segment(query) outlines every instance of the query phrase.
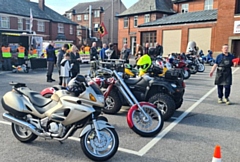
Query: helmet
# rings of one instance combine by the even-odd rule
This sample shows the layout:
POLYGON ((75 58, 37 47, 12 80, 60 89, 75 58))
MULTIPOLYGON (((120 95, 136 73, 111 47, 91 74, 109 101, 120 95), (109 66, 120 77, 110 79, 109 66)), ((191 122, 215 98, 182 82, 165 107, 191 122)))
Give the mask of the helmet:
POLYGON ((141 56, 137 62, 137 66, 139 69, 140 67, 139 72, 147 72, 148 68, 150 67, 152 63, 151 59, 149 55, 146 54, 142 56, 142 58, 141 56))
POLYGON ((77 97, 78 96, 86 90, 86 88, 83 83, 78 81, 76 76, 75 78, 74 78, 68 83, 67 90, 70 94, 77 97))

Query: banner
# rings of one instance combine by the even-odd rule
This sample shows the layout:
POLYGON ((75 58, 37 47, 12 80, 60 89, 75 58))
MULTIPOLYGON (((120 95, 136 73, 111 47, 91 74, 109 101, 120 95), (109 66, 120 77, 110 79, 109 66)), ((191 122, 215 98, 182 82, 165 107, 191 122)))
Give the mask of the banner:
POLYGON ((234 33, 240 33, 240 21, 235 21, 234 24, 234 33))
POLYGON ((30 34, 32 31, 33 23, 33 19, 32 10, 30 7, 30 34))
POLYGON ((107 30, 103 22, 102 22, 100 26, 99 27, 98 32, 100 35, 100 37, 103 37, 108 34, 107 30))

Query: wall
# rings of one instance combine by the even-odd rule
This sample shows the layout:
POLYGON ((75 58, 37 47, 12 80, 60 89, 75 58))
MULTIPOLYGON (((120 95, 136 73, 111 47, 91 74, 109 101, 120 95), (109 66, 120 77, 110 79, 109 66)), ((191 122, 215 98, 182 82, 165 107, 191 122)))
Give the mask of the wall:
MULTIPOLYGON (((67 40, 71 40, 76 41, 76 32, 77 34, 76 30, 76 26, 73 25, 73 34, 70 34, 70 25, 68 24, 64 24, 64 34, 67 40)), ((57 38, 58 32, 58 23, 52 22, 51 25, 50 30, 51 28, 50 32, 51 36, 50 38, 51 40, 55 40, 57 38)))

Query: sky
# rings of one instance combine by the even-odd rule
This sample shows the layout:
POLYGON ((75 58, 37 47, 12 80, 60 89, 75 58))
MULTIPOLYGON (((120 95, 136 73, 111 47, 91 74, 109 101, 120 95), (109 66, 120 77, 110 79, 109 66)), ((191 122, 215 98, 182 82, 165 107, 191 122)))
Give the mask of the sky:
MULTIPOLYGON (((70 9, 79 3, 84 2, 88 2, 95 1, 97 0, 45 0, 45 2, 46 6, 50 7, 52 9, 61 14, 62 14, 66 13, 64 12, 70 9)), ((139 0, 122 0, 122 1, 126 7, 127 8, 128 8, 138 1, 139 0)), ((38 2, 38 0, 32 0, 30 1, 37 2, 38 2)))

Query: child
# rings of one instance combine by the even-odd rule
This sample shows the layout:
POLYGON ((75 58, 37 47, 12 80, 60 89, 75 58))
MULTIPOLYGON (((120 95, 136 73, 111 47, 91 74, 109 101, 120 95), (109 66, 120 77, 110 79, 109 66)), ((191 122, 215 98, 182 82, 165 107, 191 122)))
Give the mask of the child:
POLYGON ((60 69, 61 74, 59 75, 63 78, 62 81, 62 86, 65 87, 66 87, 71 76, 70 71, 73 65, 71 64, 70 66, 70 54, 68 53, 67 52, 64 56, 64 57, 60 64, 61 66, 61 71, 60 69))

